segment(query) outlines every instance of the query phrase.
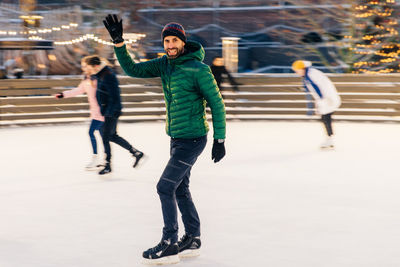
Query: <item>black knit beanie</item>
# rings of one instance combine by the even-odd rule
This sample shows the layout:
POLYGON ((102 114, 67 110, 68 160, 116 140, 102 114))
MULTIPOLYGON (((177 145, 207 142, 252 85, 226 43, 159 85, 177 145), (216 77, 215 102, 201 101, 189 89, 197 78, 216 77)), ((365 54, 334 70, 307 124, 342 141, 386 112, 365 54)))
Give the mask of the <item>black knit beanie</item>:
POLYGON ((182 41, 186 43, 187 41, 185 32, 183 27, 181 24, 173 22, 172 22, 165 25, 162 31, 162 42, 166 36, 175 36, 182 40, 182 41))

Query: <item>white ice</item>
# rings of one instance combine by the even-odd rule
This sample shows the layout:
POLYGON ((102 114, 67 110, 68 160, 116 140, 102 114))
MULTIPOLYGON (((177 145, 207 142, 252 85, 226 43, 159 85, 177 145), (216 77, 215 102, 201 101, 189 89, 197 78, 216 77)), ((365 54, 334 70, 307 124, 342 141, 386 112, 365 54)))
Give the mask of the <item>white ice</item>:
MULTIPOLYGON (((227 126, 226 157, 216 165, 211 160, 212 130, 206 148, 192 171, 191 189, 202 223, 202 254, 198 258, 181 261, 177 266, 206 267, 356 267, 400 267, 400 178, 399 174, 400 126, 393 123, 360 123, 338 122, 334 124, 337 146, 335 151, 322 151, 318 148, 324 137, 322 125, 317 122, 268 121, 250 122, 229 121, 227 126)), ((119 134, 149 156, 148 161, 138 170, 132 168, 132 159, 128 152, 113 144, 113 174, 102 178, 94 172, 85 171, 84 166, 91 159, 87 124, 7 128, 0 129, 0 267, 128 267, 141 266, 141 251, 157 244, 161 237, 162 219, 156 184, 169 157, 169 141, 162 122, 148 123, 120 123, 119 134)))

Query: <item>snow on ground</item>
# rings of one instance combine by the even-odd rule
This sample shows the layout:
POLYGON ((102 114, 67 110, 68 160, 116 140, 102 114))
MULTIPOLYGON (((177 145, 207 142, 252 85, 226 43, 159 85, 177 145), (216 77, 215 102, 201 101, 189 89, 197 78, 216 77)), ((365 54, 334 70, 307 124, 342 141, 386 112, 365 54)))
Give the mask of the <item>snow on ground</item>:
MULTIPOLYGON (((319 122, 261 121, 257 122, 228 122, 227 157, 216 165, 210 160, 212 137, 210 132, 208 145, 192 171, 191 190, 202 221, 202 255, 195 259, 181 261, 177 266, 204 267, 241 267, 246 266, 297 267, 353 267, 400 266, 400 226, 400 180, 399 175, 400 127, 393 123, 335 123, 337 149, 333 151, 322 151, 317 148, 324 138, 322 126, 319 122)), ((113 174, 107 177, 100 177, 94 172, 85 171, 84 166, 91 156, 87 124, 7 128, 1 129, 0 150, 0 267, 126 267, 141 266, 141 251, 157 244, 161 237, 162 220, 160 205, 155 187, 169 156, 169 141, 162 122, 150 123, 120 123, 119 134, 150 156, 148 160, 139 170, 131 169, 132 157, 124 150, 113 144, 113 174)))

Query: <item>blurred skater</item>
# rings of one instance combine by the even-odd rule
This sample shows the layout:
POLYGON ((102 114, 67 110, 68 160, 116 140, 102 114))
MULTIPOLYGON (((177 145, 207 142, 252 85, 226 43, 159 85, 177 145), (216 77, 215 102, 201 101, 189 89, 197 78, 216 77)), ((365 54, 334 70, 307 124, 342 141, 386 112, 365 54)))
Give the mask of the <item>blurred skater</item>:
POLYGON ((206 146, 209 127, 206 118, 205 105, 207 101, 211 109, 214 133, 214 139, 211 158, 215 163, 220 161, 225 155, 225 135, 226 127, 224 103, 214 78, 209 67, 202 62, 205 54, 204 49, 199 43, 187 40, 184 28, 179 24, 174 22, 166 24, 161 33, 161 37, 166 55, 159 58, 135 64, 128 53, 123 38, 122 20, 119 21, 116 15, 108 15, 104 23, 115 45, 114 50, 121 66, 126 73, 131 76, 144 78, 161 77, 166 107, 166 133, 171 137, 170 144, 170 158, 157 184, 157 192, 160 198, 164 224, 161 241, 155 246, 143 252, 143 257, 146 264, 165 264, 178 263, 181 257, 197 256, 201 245, 200 236, 200 220, 189 189, 190 176, 193 166, 206 146), (178 207, 181 212, 185 233, 178 242, 178 207))
POLYGON ((126 140, 117 134, 117 126, 118 120, 121 114, 122 107, 120 93, 119 83, 116 75, 110 67, 98 56, 94 55, 85 59, 85 61, 88 66, 88 72, 97 79, 97 86, 96 97, 100 107, 101 114, 105 117, 104 124, 102 129, 103 133, 103 141, 106 157, 104 167, 99 173, 101 175, 106 174, 111 172, 111 151, 110 142, 113 142, 117 144, 130 152, 135 159, 132 167, 136 168, 144 155, 143 153, 135 148, 126 140))
POLYGON ((225 75, 228 79, 234 91, 237 92, 239 91, 238 87, 239 83, 237 83, 226 68, 224 64, 224 59, 221 57, 214 57, 211 67, 210 67, 218 86, 221 92, 224 88, 221 86, 223 79, 223 75, 225 75))
POLYGON ((315 110, 317 115, 321 115, 321 120, 325 127, 327 135, 328 136, 325 142, 321 144, 321 148, 334 148, 334 141, 333 136, 334 134, 332 126, 332 114, 338 109, 341 104, 341 100, 334 85, 328 77, 322 72, 311 66, 311 62, 302 60, 297 60, 292 64, 292 68, 298 75, 303 77, 304 86, 306 93, 310 93, 315 103, 315 110))
POLYGON ((86 169, 91 170, 98 166, 101 161, 98 156, 98 152, 96 138, 94 134, 95 131, 98 131, 102 137, 102 127, 104 122, 104 118, 101 114, 100 109, 96 97, 96 88, 97 84, 96 80, 91 80, 88 72, 87 65, 85 61, 88 57, 84 57, 81 61, 81 67, 83 72, 84 78, 76 88, 56 94, 55 97, 59 99, 73 97, 81 94, 86 93, 88 100, 90 111, 90 115, 91 121, 89 129, 89 135, 92 147, 93 153, 91 160, 86 166, 86 169))

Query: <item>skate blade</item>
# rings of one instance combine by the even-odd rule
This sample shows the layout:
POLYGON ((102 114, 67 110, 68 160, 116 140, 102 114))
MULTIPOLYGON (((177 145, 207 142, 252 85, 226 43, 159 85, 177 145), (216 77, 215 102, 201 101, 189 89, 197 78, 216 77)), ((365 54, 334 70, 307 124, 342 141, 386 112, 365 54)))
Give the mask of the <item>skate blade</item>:
POLYGON ((320 149, 323 150, 335 150, 335 147, 333 146, 321 146, 320 149))
POLYGON ((136 169, 140 169, 143 164, 148 160, 148 156, 144 155, 140 160, 136 166, 132 168, 136 169))
POLYGON ((112 171, 105 173, 97 173, 99 176, 103 177, 107 177, 111 175, 112 173, 112 171))
POLYGON ((94 167, 85 167, 85 170, 88 171, 95 171, 99 169, 101 167, 97 166, 92 166, 94 167))
POLYGON ((143 259, 143 262, 141 262, 145 265, 161 265, 176 264, 180 262, 179 256, 177 255, 172 255, 174 256, 169 256, 156 259, 143 259))
POLYGON ((200 256, 200 249, 189 249, 185 250, 178 254, 179 256, 179 258, 191 258, 200 256))

